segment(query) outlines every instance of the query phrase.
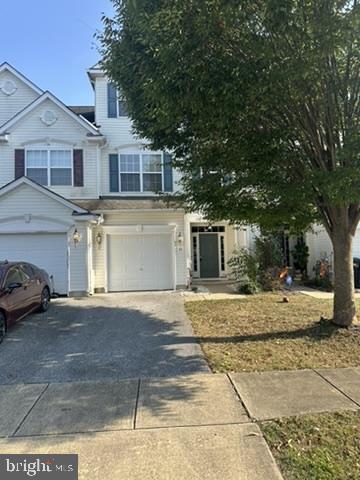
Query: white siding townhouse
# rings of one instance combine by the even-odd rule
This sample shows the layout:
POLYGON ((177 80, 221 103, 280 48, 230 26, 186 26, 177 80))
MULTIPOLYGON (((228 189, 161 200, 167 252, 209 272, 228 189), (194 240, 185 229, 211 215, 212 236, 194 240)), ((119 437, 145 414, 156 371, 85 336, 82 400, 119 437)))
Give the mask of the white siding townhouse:
POLYGON ((200 215, 187 214, 181 209, 169 209, 154 192, 171 192, 178 188, 179 173, 171 168, 167 152, 149 151, 144 143, 131 133, 131 124, 115 91, 102 71, 96 65, 87 72, 95 94, 95 107, 68 107, 48 91, 43 91, 10 65, 6 63, 0 65, 0 259, 28 261, 46 269, 53 277, 55 291, 60 294, 83 295, 101 292, 174 289, 188 285, 190 270, 195 278, 218 279, 228 275, 227 261, 236 245, 249 245, 250 229, 235 228, 224 221, 210 226, 200 215))

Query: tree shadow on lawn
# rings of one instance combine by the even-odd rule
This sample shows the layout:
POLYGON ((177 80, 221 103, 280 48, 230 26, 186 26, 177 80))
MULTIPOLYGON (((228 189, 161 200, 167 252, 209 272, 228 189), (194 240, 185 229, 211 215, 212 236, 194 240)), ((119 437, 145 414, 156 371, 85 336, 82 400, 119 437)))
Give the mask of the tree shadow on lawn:
POLYGON ((331 338, 340 333, 352 335, 355 333, 350 333, 326 320, 321 320, 308 326, 292 330, 283 330, 249 334, 228 336, 224 337, 218 336, 214 337, 200 336, 196 336, 196 339, 201 343, 232 343, 255 342, 259 342, 275 340, 294 340, 304 338, 306 338, 314 342, 320 342, 331 338))

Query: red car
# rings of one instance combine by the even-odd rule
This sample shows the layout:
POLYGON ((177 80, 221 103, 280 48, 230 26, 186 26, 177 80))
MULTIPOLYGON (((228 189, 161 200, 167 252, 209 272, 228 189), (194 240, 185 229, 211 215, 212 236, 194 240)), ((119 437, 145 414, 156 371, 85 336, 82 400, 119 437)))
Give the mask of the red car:
POLYGON ((51 295, 51 283, 48 274, 43 270, 31 264, 24 262, 6 262, 0 262, 0 342, 2 341, 8 328, 13 324, 33 311, 38 311, 45 312, 49 306, 51 295))

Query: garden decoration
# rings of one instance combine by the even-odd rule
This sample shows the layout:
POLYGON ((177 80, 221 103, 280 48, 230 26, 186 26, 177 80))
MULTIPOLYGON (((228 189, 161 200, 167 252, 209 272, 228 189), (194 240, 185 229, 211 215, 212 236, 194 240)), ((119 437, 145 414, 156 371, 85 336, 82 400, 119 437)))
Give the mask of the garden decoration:
POLYGON ((293 282, 293 278, 289 273, 289 267, 285 267, 279 272, 279 277, 281 281, 285 285, 283 291, 282 289, 283 299, 283 303, 289 303, 290 300, 288 295, 285 294, 285 289, 291 291, 291 289, 293 282))

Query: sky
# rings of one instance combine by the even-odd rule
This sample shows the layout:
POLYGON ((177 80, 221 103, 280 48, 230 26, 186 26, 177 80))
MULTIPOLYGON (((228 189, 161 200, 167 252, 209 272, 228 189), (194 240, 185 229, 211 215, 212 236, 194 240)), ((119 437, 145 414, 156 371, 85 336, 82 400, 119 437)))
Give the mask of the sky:
POLYGON ((113 12, 111 0, 1 0, 0 55, 0 65, 5 61, 9 63, 42 89, 50 91, 67 105, 90 105, 94 104, 93 91, 85 71, 97 62, 100 58, 94 33, 101 28, 101 18, 103 13, 111 17, 113 12))

